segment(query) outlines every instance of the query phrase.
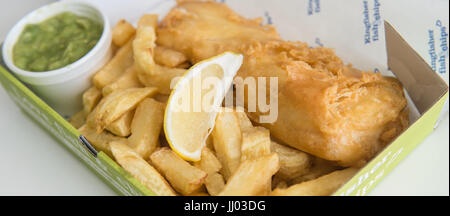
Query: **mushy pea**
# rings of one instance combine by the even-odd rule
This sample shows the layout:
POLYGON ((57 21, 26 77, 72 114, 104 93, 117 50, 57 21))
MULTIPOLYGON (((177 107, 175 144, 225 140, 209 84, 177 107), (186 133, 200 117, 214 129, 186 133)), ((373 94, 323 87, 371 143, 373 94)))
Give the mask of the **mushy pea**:
POLYGON ((92 20, 86 17, 79 16, 69 12, 64 12, 47 19, 40 23, 33 24, 29 24, 25 27, 20 36, 13 49, 13 61, 16 66, 24 70, 38 72, 55 70, 75 62, 89 52, 97 43, 103 31, 103 26, 99 23, 92 20))

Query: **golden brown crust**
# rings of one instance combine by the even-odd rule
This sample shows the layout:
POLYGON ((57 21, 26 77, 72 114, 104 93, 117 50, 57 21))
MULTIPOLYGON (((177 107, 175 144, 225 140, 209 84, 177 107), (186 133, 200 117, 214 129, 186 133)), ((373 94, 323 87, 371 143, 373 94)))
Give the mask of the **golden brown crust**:
MULTIPOLYGON (((328 160, 336 161, 345 166, 360 166, 372 157, 406 128, 408 124, 405 98, 401 84, 395 79, 368 72, 363 72, 343 63, 341 59, 337 57, 332 49, 324 48, 310 48, 306 43, 283 41, 273 27, 261 26, 259 19, 249 20, 237 14, 223 4, 212 2, 182 1, 164 19, 158 29, 157 44, 183 52, 192 63, 211 57, 226 51, 238 52, 244 54, 244 62, 237 76, 244 77, 278 77, 279 94, 278 98, 279 106, 278 119, 275 123, 262 125, 271 130, 271 135, 291 146, 328 160)), ((258 123, 260 113, 249 113, 249 118, 258 123)))

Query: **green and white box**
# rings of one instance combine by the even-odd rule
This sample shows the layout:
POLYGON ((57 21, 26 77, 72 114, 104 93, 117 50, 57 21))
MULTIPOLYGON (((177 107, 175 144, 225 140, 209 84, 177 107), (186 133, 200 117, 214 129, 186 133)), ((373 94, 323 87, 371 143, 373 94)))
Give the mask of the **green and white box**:
MULTIPOLYGON (((448 99, 448 85, 420 56, 399 34, 388 22, 384 26, 385 32, 387 65, 404 86, 410 98, 410 108, 416 115, 411 120, 409 128, 374 158, 351 179, 333 195, 365 195, 407 155, 433 131, 437 124, 442 112, 445 112, 444 105, 448 99)), ((103 152, 98 152, 83 138, 79 132, 20 81, 2 64, 0 68, 0 82, 13 101, 26 113, 35 120, 72 152, 106 183, 121 195, 156 195, 129 174, 103 152)))

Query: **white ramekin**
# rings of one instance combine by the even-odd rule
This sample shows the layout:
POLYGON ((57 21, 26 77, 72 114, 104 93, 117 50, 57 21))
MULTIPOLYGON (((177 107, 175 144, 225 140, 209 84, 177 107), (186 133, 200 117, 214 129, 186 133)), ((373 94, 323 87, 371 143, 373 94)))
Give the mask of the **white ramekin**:
POLYGON ((82 109, 82 94, 91 84, 91 76, 103 66, 111 57, 111 29, 108 19, 104 13, 97 8, 89 4, 82 2, 74 1, 64 2, 56 2, 42 7, 33 11, 20 20, 9 32, 3 45, 3 58, 6 65, 18 78, 27 84, 31 89, 54 109, 64 117, 70 116, 82 109), (13 62, 12 51, 16 42, 26 25, 30 23, 38 23, 46 19, 62 12, 71 12, 77 15, 86 16, 103 24, 103 31, 101 37, 96 45, 87 54, 77 61, 60 69, 44 72, 32 72, 23 70, 15 66, 13 62))

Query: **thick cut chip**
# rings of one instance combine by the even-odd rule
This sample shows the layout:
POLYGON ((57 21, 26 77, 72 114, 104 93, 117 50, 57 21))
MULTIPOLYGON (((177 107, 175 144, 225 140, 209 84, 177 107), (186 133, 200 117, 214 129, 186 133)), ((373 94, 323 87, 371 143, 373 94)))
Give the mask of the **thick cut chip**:
POLYGON ((279 158, 277 154, 271 154, 271 155, 258 158, 254 160, 247 160, 241 163, 239 167, 233 175, 228 181, 225 186, 224 190, 218 195, 225 196, 253 196, 260 195, 262 191, 266 190, 267 184, 275 173, 279 170, 279 158))
POLYGON ((220 173, 215 172, 215 173, 209 173, 205 180, 205 185, 207 190, 209 194, 213 196, 217 196, 224 188, 225 186, 225 182, 223 177, 220 173))
POLYGON ((359 169, 352 168, 348 168, 344 170, 335 171, 331 173, 313 180, 294 185, 290 187, 286 188, 278 188, 273 191, 270 195, 279 196, 326 196, 330 195, 334 192, 352 177, 353 177, 359 169))
POLYGON ((126 113, 112 123, 106 127, 106 131, 107 130, 115 135, 123 137, 126 137, 130 135, 131 133, 131 122, 133 118, 134 114, 134 110, 131 110, 126 113))
MULTIPOLYGON (((244 123, 240 123, 242 131, 242 124, 244 124, 244 129, 242 135, 241 159, 241 162, 250 159, 256 159, 260 157, 268 155, 271 153, 270 144, 271 143, 269 130, 261 127, 250 127, 244 117, 244 123)), ((272 185, 270 178, 264 188, 257 195, 265 196, 270 194, 272 185)))
POLYGON ((163 123, 164 113, 164 105, 151 98, 147 98, 140 103, 137 108, 133 119, 131 125, 131 131, 132 135, 128 138, 130 147, 131 147, 140 155, 144 158, 148 158, 156 149, 159 145, 159 138, 161 131, 163 123))
POLYGON ((121 19, 121 21, 120 19, 114 28, 113 27, 112 34, 112 41, 114 44, 115 45, 120 47, 127 43, 133 36, 135 34, 136 30, 130 23, 123 19, 121 19))
POLYGON ((148 14, 141 17, 139 21, 136 36, 133 42, 133 47, 135 63, 138 70, 137 74, 140 82, 149 87, 158 87, 160 94, 171 94, 171 85, 176 77, 181 77, 185 73, 185 69, 171 68, 155 64, 154 55, 156 35, 155 33, 155 29, 157 25, 157 15, 150 15, 148 14))
POLYGON ((133 65, 126 70, 124 74, 120 76, 117 80, 110 84, 104 87, 102 91, 103 95, 106 96, 116 91, 131 88, 137 88, 144 87, 139 80, 137 76, 137 71, 135 66, 133 65))
POLYGON ((244 132, 253 129, 253 127, 252 123, 245 112, 244 113, 243 108, 237 108, 236 111, 236 113, 238 117, 240 125, 241 131, 244 132))
POLYGON ((303 152, 284 145, 282 145, 272 141, 271 144, 271 151, 278 154, 280 158, 280 169, 276 175, 280 177, 285 180, 290 180, 296 178, 305 174, 309 171, 312 163, 312 157, 307 154, 303 152))
POLYGON ((81 110, 81 111, 71 117, 69 121, 70 123, 73 127, 78 129, 79 128, 85 124, 88 113, 84 110, 81 110))
POLYGON ((93 112, 89 115, 88 120, 88 124, 95 127, 98 133, 99 133, 106 127, 119 118, 124 114, 129 111, 133 109, 143 100, 147 97, 151 97, 157 93, 157 88, 132 88, 115 92, 102 99, 98 105, 93 112))
POLYGON ((155 47, 154 59, 156 63, 164 66, 172 68, 176 67, 181 64, 186 62, 187 58, 184 54, 174 50, 164 47, 160 46, 156 46, 158 47, 155 47))
POLYGON ((158 15, 156 14, 143 14, 140 18, 138 22, 138 28, 143 27, 151 27, 155 29, 157 29, 156 28, 158 24, 158 15))
POLYGON ((153 167, 147 162, 143 159, 135 152, 124 142, 118 141, 120 142, 110 142, 111 150, 114 157, 119 164, 134 177, 137 179, 151 191, 156 195, 163 196, 176 196, 176 194, 171 187, 160 173, 153 167))
POLYGON ((82 97, 84 110, 88 114, 92 111, 101 99, 102 98, 102 94, 100 90, 99 90, 95 87, 91 87, 86 91, 84 92, 82 97))
POLYGON ((194 163, 194 167, 195 166, 201 169, 207 173, 209 175, 206 177, 205 184, 206 188, 210 194, 214 196, 218 194, 224 187, 225 183, 224 179, 222 175, 218 173, 221 170, 222 166, 220 162, 216 157, 212 151, 207 147, 205 147, 202 151, 202 155, 200 161, 194 163))
POLYGON ((270 133, 267 129, 260 127, 256 127, 248 130, 242 133, 241 159, 243 161, 249 159, 254 159, 258 158, 262 156, 269 155, 271 151, 270 145, 271 145, 270 133))
POLYGON ((218 172, 221 170, 222 166, 220 162, 211 150, 207 147, 205 147, 202 151, 202 153, 201 160, 197 162, 194 162, 194 166, 195 166, 199 168, 208 173, 213 173, 218 172))
POLYGON ((190 194, 199 189, 204 183, 207 176, 207 173, 198 168, 193 166, 181 158, 171 150, 169 148, 163 147, 154 152, 150 157, 151 161, 155 166, 166 178, 171 184, 174 188, 177 191, 184 195, 190 194))
POLYGON ((342 169, 342 167, 337 166, 335 162, 329 161, 320 158, 309 156, 312 157, 312 164, 308 171, 303 175, 301 175, 297 177, 291 178, 290 183, 291 184, 297 184, 302 182, 309 181, 330 173, 339 169, 342 169))
POLYGON ((140 72, 148 74, 154 74, 155 63, 153 58, 156 38, 156 32, 155 34, 157 24, 158 16, 154 15, 146 14, 141 17, 139 21, 135 39, 134 39, 132 47, 133 47, 134 57, 135 63, 140 72))
POLYGON ((214 149, 219 160, 223 164, 222 173, 225 179, 228 179, 235 171, 239 166, 241 159, 241 146, 242 136, 237 115, 232 109, 227 108, 223 108, 221 112, 217 116, 216 120, 215 127, 212 133, 214 149))
POLYGON ((134 61, 133 54, 132 40, 129 40, 124 46, 119 49, 114 57, 101 69, 94 75, 93 80, 95 86, 99 89, 103 89, 107 85, 113 82, 121 76, 126 70, 128 68, 132 65, 134 61))
POLYGON ((151 87, 157 87, 159 91, 160 94, 168 95, 172 92, 172 88, 176 83, 176 81, 180 78, 186 73, 185 69, 174 68, 164 67, 166 66, 155 65, 154 67, 154 71, 152 74, 139 72, 138 75, 139 81, 146 86, 151 87))

